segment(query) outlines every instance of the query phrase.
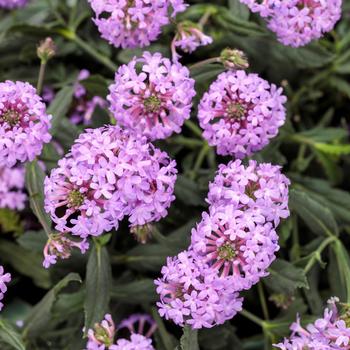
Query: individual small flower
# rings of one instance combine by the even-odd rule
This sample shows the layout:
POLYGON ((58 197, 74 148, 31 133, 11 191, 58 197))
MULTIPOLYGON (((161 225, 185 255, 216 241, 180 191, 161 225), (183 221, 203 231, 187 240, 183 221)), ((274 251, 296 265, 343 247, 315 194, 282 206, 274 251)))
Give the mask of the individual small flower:
POLYGON ((291 337, 278 344, 274 344, 274 347, 283 350, 322 350, 320 349, 329 350, 345 350, 350 349, 350 330, 347 321, 339 314, 336 303, 340 300, 337 298, 331 298, 328 302, 329 306, 325 309, 323 318, 317 319, 313 324, 309 324, 306 328, 301 327, 299 315, 297 321, 291 325, 292 334, 291 337))
POLYGON ((117 328, 118 332, 123 330, 126 329, 131 333, 129 334, 139 334, 143 335, 147 338, 151 338, 157 328, 157 326, 154 320, 149 315, 145 314, 134 314, 129 317, 121 322, 117 328))
POLYGON ((159 53, 152 54, 148 52, 144 52, 142 58, 135 58, 126 65, 122 65, 118 70, 115 77, 115 83, 110 86, 110 93, 107 99, 111 104, 110 109, 118 123, 124 127, 135 131, 151 140, 163 139, 168 137, 174 132, 179 133, 185 120, 189 118, 192 105, 192 100, 195 95, 194 84, 194 80, 190 78, 188 69, 179 63, 172 63, 169 59, 165 58, 159 53), (139 64, 141 64, 141 68, 137 69, 139 64))
POLYGON ((227 204, 221 207, 212 206, 209 213, 204 212, 202 216, 202 221, 192 231, 191 239, 192 243, 191 246, 194 251, 210 268, 215 269, 220 277, 228 277, 232 284, 234 289, 238 291, 251 288, 251 286, 259 281, 259 279, 268 275, 267 269, 276 258, 275 254, 279 250, 278 237, 271 223, 264 223, 264 217, 253 211, 246 211, 237 209, 233 204, 227 204))
POLYGON ((44 143, 50 142, 51 136, 49 133, 51 116, 46 114, 46 106, 42 101, 41 97, 36 94, 36 90, 28 83, 7 81, 0 84, 0 167, 6 166, 11 167, 15 165, 17 161, 23 162, 32 160, 41 153, 44 143))
POLYGON ((0 311, 1 311, 4 305, 1 301, 2 301, 7 290, 7 285, 11 280, 11 276, 9 273, 5 273, 4 270, 4 269, 0 264, 0 311))
POLYGON ((211 146, 216 146, 218 155, 230 155, 240 158, 251 155, 265 147, 269 142, 269 140, 278 134, 278 130, 285 122, 286 113, 284 105, 286 98, 282 93, 282 89, 273 84, 269 83, 255 74, 249 74, 242 70, 226 72, 220 74, 215 82, 211 84, 209 91, 205 93, 199 105, 198 116, 200 125, 204 131, 203 136, 211 146))
POLYGON ((116 344, 109 347, 109 350, 155 350, 153 346, 152 345, 152 340, 145 337, 145 336, 138 334, 132 334, 130 340, 124 339, 119 339, 116 344))
POLYGON ((9 9, 13 9, 23 7, 27 5, 28 1, 29 0, 0 0, 0 8, 9 9))
POLYGON ((161 269, 162 277, 155 281, 160 300, 157 304, 161 316, 181 326, 188 325, 195 329, 203 328, 210 328, 216 325, 222 324, 227 320, 231 319, 242 307, 242 303, 243 299, 238 296, 230 280, 223 278, 219 278, 216 271, 208 266, 202 259, 197 259, 194 251, 184 251, 174 258, 167 258, 167 264, 161 269))
POLYGON ((49 239, 45 246, 43 251, 44 255, 43 267, 48 268, 52 265, 56 264, 58 258, 63 259, 67 259, 71 256, 71 252, 73 248, 78 248, 83 255, 87 251, 89 247, 89 243, 84 239, 80 241, 74 241, 66 235, 62 234, 52 234, 49 239))
POLYGON ((230 161, 227 165, 220 165, 219 169, 213 182, 209 184, 209 191, 207 201, 211 206, 225 205, 228 203, 235 205, 238 210, 247 211, 249 210, 254 211, 254 215, 264 217, 263 222, 272 222, 276 228, 279 223, 281 218, 286 218, 289 216, 288 201, 288 187, 290 183, 289 179, 281 173, 281 167, 265 163, 258 164, 255 160, 250 160, 248 166, 244 166, 241 160, 230 161))
POLYGON ((115 325, 112 318, 110 314, 106 314, 103 321, 95 324, 94 329, 88 329, 88 337, 87 350, 101 350, 114 349, 111 347, 113 343, 116 330, 115 325))
POLYGON ((170 23, 169 13, 170 9, 172 18, 178 13, 185 10, 186 6, 183 0, 135 0, 131 1, 123 0, 108 0, 104 1, 98 0, 89 0, 91 6, 95 13, 94 21, 100 31, 102 38, 106 39, 111 44, 117 47, 128 48, 132 48, 148 46, 151 42, 156 40, 161 32, 162 27, 170 23))
POLYGON ((13 167, 15 168, 0 167, 0 208, 6 208, 14 210, 15 209, 20 210, 24 209, 25 203, 27 197, 24 193, 25 177, 25 171, 23 167, 13 167))
POLYGON ((178 60, 181 56, 177 53, 176 48, 179 47, 183 52, 187 53, 191 53, 195 51, 199 46, 205 46, 211 44, 214 40, 209 36, 204 34, 200 25, 197 24, 190 21, 183 21, 177 25, 177 31, 171 45, 172 49, 173 60, 178 60))

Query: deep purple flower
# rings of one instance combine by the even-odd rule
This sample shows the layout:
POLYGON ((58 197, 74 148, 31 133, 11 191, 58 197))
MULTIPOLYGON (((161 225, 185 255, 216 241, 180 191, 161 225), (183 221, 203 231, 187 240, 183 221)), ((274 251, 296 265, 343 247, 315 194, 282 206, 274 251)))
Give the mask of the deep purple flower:
POLYGON ((13 167, 15 168, 0 167, 0 208, 5 208, 21 210, 24 208, 27 197, 23 192, 24 188, 25 178, 25 171, 23 167, 13 167))
POLYGON ((221 207, 212 206, 209 213, 203 213, 202 220, 192 232, 192 247, 195 253, 199 256, 207 263, 210 268, 217 270, 219 276, 224 277, 228 277, 235 290, 239 291, 245 289, 249 289, 253 284, 257 283, 259 279, 268 275, 267 269, 275 259, 275 253, 279 250, 278 237, 271 223, 265 223, 264 217, 259 214, 249 210, 237 209, 232 203, 221 207))
POLYGON ((317 319, 313 324, 309 324, 306 329, 301 326, 299 316, 296 322, 291 325, 292 334, 290 338, 285 340, 281 343, 273 345, 275 347, 284 350, 342 350, 346 350, 350 349, 350 329, 348 326, 349 314, 341 315, 339 314, 336 303, 340 300, 337 298, 331 298, 328 302, 328 308, 325 309, 323 318, 317 319))
POLYGON ((3 268, 0 264, 0 311, 1 311, 4 305, 3 304, 1 301, 2 301, 7 290, 7 285, 11 280, 11 276, 9 273, 5 273, 3 268))
POLYGON ((281 173, 281 167, 265 163, 259 164, 252 159, 246 168, 240 160, 228 162, 228 165, 220 165, 216 176, 213 182, 209 184, 208 203, 216 206, 231 203, 236 206, 237 210, 247 211, 251 210, 256 217, 261 217, 262 223, 267 222, 272 222, 276 228, 279 223, 281 218, 286 218, 289 216, 288 201, 288 187, 290 183, 289 179, 281 173))
POLYGON ((183 0, 135 0, 131 1, 123 0, 89 0, 91 6, 95 13, 94 21, 98 28, 103 38, 109 41, 109 43, 117 47, 128 48, 132 48, 148 46, 151 42, 156 40, 161 32, 162 27, 170 23, 169 12, 171 10, 171 16, 175 16, 176 13, 184 11, 186 6, 183 0))
POLYGON ((9 9, 13 9, 23 7, 27 5, 28 1, 29 0, 0 0, 0 8, 9 9))
POLYGON ((109 350, 155 350, 153 346, 152 345, 152 340, 143 336, 144 335, 136 334, 132 334, 130 340, 122 339, 118 340, 116 344, 109 347, 109 350))
POLYGON ((169 59, 165 58, 159 53, 151 54, 148 52, 144 52, 142 58, 135 58, 126 65, 122 65, 118 70, 115 77, 115 83, 109 87, 110 94, 107 98, 111 105, 110 109, 119 124, 127 128, 146 136, 151 140, 162 139, 169 137, 174 132, 179 133, 185 120, 189 118, 192 105, 192 100, 195 95, 194 84, 194 80, 189 77, 189 70, 179 63, 172 63, 169 59), (140 63, 142 68, 137 68, 140 63))
POLYGON ((44 143, 48 143, 51 139, 51 135, 49 134, 50 122, 51 116, 46 115, 46 106, 42 101, 41 97, 36 94, 36 90, 28 83, 7 81, 0 84, 0 166, 13 167, 17 161, 23 162, 32 160, 41 153, 44 143))
POLYGON ((242 158, 260 150, 268 144, 269 140, 278 134, 278 129, 284 124, 286 112, 283 105, 286 101, 286 97, 282 93, 282 89, 272 84, 261 78, 256 74, 247 74, 244 70, 240 70, 233 72, 225 72, 219 75, 216 81, 211 84, 208 92, 204 94, 199 106, 198 115, 200 125, 204 130, 203 135, 210 145, 217 147, 217 153, 221 155, 232 155, 238 158, 242 158))
POLYGON ((184 251, 174 258, 167 258, 167 265, 162 268, 162 277, 155 281, 157 288, 157 292, 160 296, 160 300, 157 304, 161 316, 171 320, 175 323, 181 326, 188 325, 195 329, 204 328, 209 328, 223 323, 227 320, 232 318, 242 307, 242 300, 235 291, 234 287, 229 279, 219 278, 215 270, 211 268, 200 259, 197 259, 195 254, 191 251, 184 251))
POLYGON ((118 331, 122 331, 126 329, 131 333, 129 334, 134 334, 134 333, 143 335, 147 338, 151 338, 154 332, 156 331, 157 327, 156 323, 153 319, 153 318, 146 314, 134 314, 120 322, 119 326, 117 327, 118 331))
POLYGON ((87 350, 103 350, 112 349, 112 345, 114 341, 114 338, 116 331, 115 325, 112 318, 110 314, 106 314, 103 321, 100 323, 95 324, 94 329, 88 329, 88 337, 87 350))

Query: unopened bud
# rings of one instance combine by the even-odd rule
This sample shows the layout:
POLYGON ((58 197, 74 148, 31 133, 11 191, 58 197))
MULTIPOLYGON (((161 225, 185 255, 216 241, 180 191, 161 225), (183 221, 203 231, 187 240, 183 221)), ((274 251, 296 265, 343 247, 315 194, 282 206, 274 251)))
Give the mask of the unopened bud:
POLYGON ((41 61, 46 63, 49 60, 53 57, 55 56, 57 49, 55 44, 52 39, 52 38, 49 37, 44 40, 40 42, 40 44, 37 49, 37 54, 41 61))
POLYGON ((224 66, 228 69, 247 69, 249 66, 248 60, 246 56, 242 51, 234 49, 227 48, 222 51, 220 55, 220 59, 224 66))
POLYGON ((276 305, 276 307, 280 308, 284 310, 287 310, 291 304, 292 304, 295 299, 295 297, 293 296, 282 294, 272 294, 269 299, 271 301, 276 305))
POLYGON ((143 244, 146 244, 152 236, 153 228, 151 224, 146 224, 144 225, 137 225, 132 227, 130 231, 135 237, 137 241, 143 244))

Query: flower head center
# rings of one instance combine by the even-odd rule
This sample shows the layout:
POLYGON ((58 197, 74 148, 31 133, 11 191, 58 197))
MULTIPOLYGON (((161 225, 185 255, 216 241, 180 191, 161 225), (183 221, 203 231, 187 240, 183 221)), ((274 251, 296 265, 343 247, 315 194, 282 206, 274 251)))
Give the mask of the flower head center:
POLYGON ((68 198, 68 206, 71 207, 79 207, 83 204, 84 200, 84 195, 78 190, 73 190, 69 193, 68 198))
POLYGON ((157 96, 153 95, 151 95, 144 100, 144 107, 147 113, 154 113, 159 112, 161 105, 161 101, 157 96))
POLYGON ((10 109, 8 110, 0 116, 0 119, 7 123, 12 127, 18 124, 20 120, 20 114, 16 110, 10 109))
POLYGON ((243 120, 245 116, 245 107, 238 103, 230 103, 227 107, 226 112, 228 116, 230 119, 243 120))
POLYGON ((234 245, 229 243, 224 243, 224 244, 220 246, 217 250, 218 255, 220 259, 224 260, 229 261, 233 260, 237 255, 237 253, 234 245))

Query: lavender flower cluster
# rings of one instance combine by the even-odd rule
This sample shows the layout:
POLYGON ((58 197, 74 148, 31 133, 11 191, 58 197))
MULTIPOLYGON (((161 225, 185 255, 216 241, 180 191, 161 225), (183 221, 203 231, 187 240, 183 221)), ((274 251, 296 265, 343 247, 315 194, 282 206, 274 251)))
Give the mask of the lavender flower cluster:
POLYGON ((192 231, 189 251, 181 252, 176 258, 168 258, 167 265, 162 268, 162 277, 155 281, 160 299, 158 304, 160 315, 182 326, 187 324, 196 329, 204 327, 209 328, 225 322, 241 310, 243 299, 239 296, 239 292, 249 288, 263 277, 268 275, 267 269, 274 260, 279 247, 275 229, 281 219, 289 216, 288 203, 288 187, 290 182, 280 171, 280 167, 269 164, 258 164, 251 160, 246 168, 239 159, 226 165, 221 165, 213 182, 209 186, 208 202, 210 206, 208 212, 203 213, 201 222, 192 231))
MULTIPOLYGON (((86 130, 75 142, 71 149, 70 153, 58 162, 58 167, 52 171, 50 176, 45 179, 44 187, 45 195, 45 209, 50 215, 61 238, 68 234, 79 237, 83 240, 79 245, 82 251, 86 251, 86 241, 89 236, 98 236, 113 229, 117 229, 119 222, 124 216, 128 216, 131 226, 135 228, 159 220, 167 214, 167 209, 175 198, 173 194, 177 171, 175 161, 171 161, 166 153, 159 150, 143 138, 124 130, 117 126, 108 126, 100 128, 86 130)), ((47 254, 46 259, 46 264, 55 262, 55 254, 47 254)))
POLYGON ((302 350, 306 349, 311 350, 338 350, 342 349, 345 350, 350 348, 350 335, 349 318, 350 316, 348 311, 341 315, 340 314, 337 305, 339 299, 334 297, 328 300, 328 308, 325 309, 323 318, 317 319, 313 324, 309 324, 306 329, 301 326, 299 316, 296 322, 291 325, 292 334, 289 339, 284 339, 283 343, 275 344, 274 346, 282 350, 302 350))
POLYGON ((106 314, 104 319, 100 324, 96 324, 94 329, 88 329, 88 337, 87 350, 154 350, 151 338, 157 328, 154 320, 150 316, 143 314, 135 314, 124 320, 116 327, 110 314, 106 314), (114 345, 114 341, 117 332, 124 333, 126 329, 129 334, 128 337, 118 339, 114 345))
POLYGON ((26 6, 28 2, 28 0, 0 0, 0 8, 9 9, 9 10, 17 8, 20 8, 26 6))
POLYGON ((3 303, 1 301, 2 301, 7 290, 7 285, 11 280, 11 276, 9 273, 5 273, 3 268, 0 264, 0 312, 1 311, 3 307, 3 303))
POLYGON ((244 4, 248 5, 253 12, 258 12, 264 18, 266 18, 268 26, 272 31, 276 33, 278 40, 284 44, 294 47, 304 46, 313 40, 321 38, 323 34, 332 30, 341 16, 341 12, 342 0, 286 0, 282 1, 278 0, 266 0, 262 1, 254 0, 239 0, 244 4))

